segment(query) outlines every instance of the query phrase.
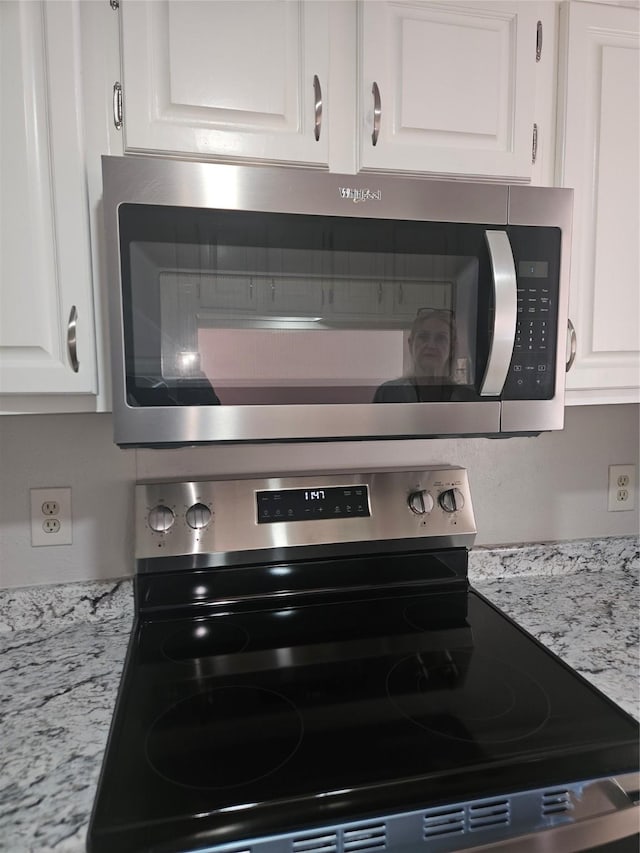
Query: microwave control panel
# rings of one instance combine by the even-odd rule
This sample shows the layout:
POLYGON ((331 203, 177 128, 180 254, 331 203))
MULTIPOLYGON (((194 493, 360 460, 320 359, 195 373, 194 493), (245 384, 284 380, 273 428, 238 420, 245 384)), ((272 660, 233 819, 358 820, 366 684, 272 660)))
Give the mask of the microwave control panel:
POLYGON ((517 319, 514 349, 507 379, 502 394, 502 399, 550 399, 554 396, 555 384, 558 292, 559 288, 559 268, 560 232, 556 229, 536 229, 536 245, 529 245, 531 230, 512 226, 509 231, 514 257, 517 282, 517 319), (545 252, 541 258, 541 247, 545 252))

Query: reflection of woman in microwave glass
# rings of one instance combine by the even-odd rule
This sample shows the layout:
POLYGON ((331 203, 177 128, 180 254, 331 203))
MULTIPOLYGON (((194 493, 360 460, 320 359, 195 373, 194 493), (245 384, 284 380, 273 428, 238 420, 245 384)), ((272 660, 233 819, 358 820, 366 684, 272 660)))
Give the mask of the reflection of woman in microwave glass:
POLYGON ((471 399, 456 382, 453 365, 455 360, 456 342, 455 315, 451 310, 423 308, 418 311, 411 328, 408 340, 411 363, 408 375, 398 379, 388 381, 379 386, 374 397, 373 402, 408 402, 439 401, 461 399, 471 399))

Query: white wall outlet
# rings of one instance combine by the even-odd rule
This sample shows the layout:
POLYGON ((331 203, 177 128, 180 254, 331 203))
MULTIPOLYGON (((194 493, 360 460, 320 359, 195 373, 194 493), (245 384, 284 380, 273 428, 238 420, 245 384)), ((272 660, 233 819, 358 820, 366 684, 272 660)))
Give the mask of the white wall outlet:
POLYGON ((608 511, 627 511, 635 509, 636 499, 636 466, 633 464, 625 465, 609 465, 608 493, 608 511))
POLYGON ((56 545, 68 545, 72 543, 71 488, 66 488, 30 489, 31 517, 31 542, 33 547, 56 545))

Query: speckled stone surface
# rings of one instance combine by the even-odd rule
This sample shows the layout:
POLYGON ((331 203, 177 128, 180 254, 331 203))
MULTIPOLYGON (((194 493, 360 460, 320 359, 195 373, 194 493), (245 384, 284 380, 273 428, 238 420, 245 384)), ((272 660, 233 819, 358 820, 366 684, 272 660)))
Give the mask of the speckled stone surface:
MULTIPOLYGON (((133 611, 131 579, 101 583, 73 584, 0 592, 0 670, 3 687, 0 697, 0 849, 9 853, 81 853, 85 848, 86 831, 132 623, 133 611)), ((638 697, 638 580, 640 557, 637 539, 614 539, 588 542, 476 550, 471 553, 470 576, 474 586, 626 710, 640 717, 638 697)))
POLYGON ((125 578, 106 582, 82 582, 14 589, 0 590, 0 636, 4 633, 31 630, 56 624, 60 628, 78 622, 96 622, 120 616, 133 616, 132 578, 125 578))
POLYGON ((131 618, 127 615, 101 621, 78 621, 61 625, 53 623, 33 629, 22 629, 0 637, 0 673, 2 684, 0 705, 0 849, 12 853, 55 851, 74 853, 85 850, 86 827, 93 800, 131 626, 131 618))
POLYGON ((469 576, 472 582, 509 576, 528 576, 532 575, 549 577, 570 574, 580 571, 599 572, 628 567, 637 572, 640 567, 640 539, 636 537, 597 539, 558 543, 544 543, 491 548, 479 547, 471 550, 469 560, 469 576))

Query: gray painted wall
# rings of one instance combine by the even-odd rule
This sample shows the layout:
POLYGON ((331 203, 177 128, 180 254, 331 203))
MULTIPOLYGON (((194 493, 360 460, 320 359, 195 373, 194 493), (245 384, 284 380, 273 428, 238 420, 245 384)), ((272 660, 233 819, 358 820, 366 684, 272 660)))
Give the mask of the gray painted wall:
POLYGON ((120 577, 133 571, 132 515, 134 482, 138 481, 349 470, 378 470, 397 467, 414 468, 443 461, 468 468, 478 528, 477 544, 503 544, 639 534, 639 511, 607 513, 607 479, 609 464, 639 463, 639 405, 618 405, 567 408, 565 430, 533 438, 368 442, 303 445, 189 448, 174 451, 121 450, 112 443, 111 415, 103 414, 4 416, 0 419, 0 588, 78 580, 120 577), (33 548, 30 543, 29 488, 67 486, 72 488, 73 545, 33 548))

